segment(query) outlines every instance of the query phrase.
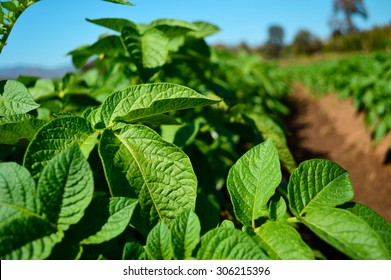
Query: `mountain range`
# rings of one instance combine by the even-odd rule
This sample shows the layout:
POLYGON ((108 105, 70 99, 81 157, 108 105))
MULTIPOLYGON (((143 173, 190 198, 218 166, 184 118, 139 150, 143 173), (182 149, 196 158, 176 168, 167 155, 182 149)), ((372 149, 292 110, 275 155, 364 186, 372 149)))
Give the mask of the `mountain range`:
POLYGON ((58 78, 64 75, 69 72, 74 72, 74 67, 70 65, 68 66, 64 66, 56 68, 52 68, 34 67, 26 66, 8 67, 0 68, 0 80, 12 79, 16 79, 19 75, 32 76, 36 76, 42 78, 58 78))

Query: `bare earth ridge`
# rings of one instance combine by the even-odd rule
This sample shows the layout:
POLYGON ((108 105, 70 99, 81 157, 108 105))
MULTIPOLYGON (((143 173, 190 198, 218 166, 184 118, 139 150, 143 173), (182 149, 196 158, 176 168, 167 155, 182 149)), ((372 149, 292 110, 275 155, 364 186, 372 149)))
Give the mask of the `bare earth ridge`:
POLYGON ((311 158, 322 158, 334 161, 348 171, 354 188, 355 196, 354 201, 362 203, 372 208, 391 223, 391 166, 385 163, 386 155, 390 144, 391 134, 376 145, 371 139, 371 131, 366 128, 363 115, 356 111, 351 101, 338 99, 335 94, 331 94, 317 98, 310 95, 305 88, 298 84, 294 84, 290 102, 293 111, 288 121, 288 128, 291 133, 288 137, 288 144, 294 156, 298 163, 311 158))

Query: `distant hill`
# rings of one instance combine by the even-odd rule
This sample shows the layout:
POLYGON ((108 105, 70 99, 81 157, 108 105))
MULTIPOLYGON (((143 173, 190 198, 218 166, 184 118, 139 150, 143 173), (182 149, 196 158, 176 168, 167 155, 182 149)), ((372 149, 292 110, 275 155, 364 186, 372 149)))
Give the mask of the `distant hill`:
POLYGON ((71 66, 65 66, 51 69, 38 67, 18 66, 19 67, 1 68, 0 69, 0 80, 11 79, 16 79, 18 76, 22 75, 31 76, 35 76, 43 78, 57 78, 61 77, 67 73, 70 72, 74 72, 74 68, 71 66))

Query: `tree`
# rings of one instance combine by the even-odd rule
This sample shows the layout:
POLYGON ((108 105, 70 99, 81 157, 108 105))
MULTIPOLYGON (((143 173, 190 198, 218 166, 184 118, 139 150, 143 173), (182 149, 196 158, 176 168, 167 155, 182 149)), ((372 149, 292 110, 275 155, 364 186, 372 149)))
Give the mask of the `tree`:
POLYGON ((321 50, 322 46, 321 40, 319 39, 309 31, 303 29, 298 31, 294 38, 293 42, 291 46, 293 53, 298 54, 305 54, 309 55, 321 50))
POLYGON ((330 22, 330 24, 334 34, 338 34, 339 33, 344 34, 351 33, 358 30, 358 29, 354 24, 352 20, 353 15, 357 14, 361 16, 366 19, 368 16, 366 9, 362 0, 334 0, 334 11, 333 16, 330 22), (344 14, 344 18, 342 21, 338 16, 340 11, 344 14))
POLYGON ((267 56, 273 58, 278 58, 280 55, 284 42, 284 30, 281 26, 277 25, 270 25, 268 29, 268 33, 269 37, 267 41, 264 46, 264 51, 267 56))

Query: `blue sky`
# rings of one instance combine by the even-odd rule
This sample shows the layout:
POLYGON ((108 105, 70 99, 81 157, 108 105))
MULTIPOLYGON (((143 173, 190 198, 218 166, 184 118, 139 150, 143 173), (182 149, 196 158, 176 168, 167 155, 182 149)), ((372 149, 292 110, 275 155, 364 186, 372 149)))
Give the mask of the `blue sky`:
MULTIPOLYGON (((199 0, 195 1, 175 0, 136 0, 130 1, 137 6, 125 6, 113 4, 99 0, 43 0, 32 6, 20 17, 13 30, 7 44, 0 56, 0 68, 24 65, 44 67, 57 67, 70 64, 70 57, 65 55, 71 50, 81 45, 94 43, 99 35, 110 31, 104 28, 85 21, 85 17, 93 19, 107 17, 116 17, 129 19, 137 23, 146 23, 159 18, 169 18, 180 19, 189 21, 202 20, 213 23, 220 27, 221 32, 207 38, 208 43, 220 43, 235 44, 244 41, 252 45, 259 45, 265 42, 268 36, 267 29, 271 24, 277 24, 283 27, 285 31, 285 42, 290 42, 298 30, 304 28, 316 34, 322 38, 326 38, 330 33, 328 22, 332 14, 332 0, 246 0, 242 1, 232 0, 199 0)), ((369 14, 369 19, 365 20, 355 16, 354 21, 360 28, 365 29, 373 26, 391 23, 391 0, 365 0, 365 6, 369 14)))

